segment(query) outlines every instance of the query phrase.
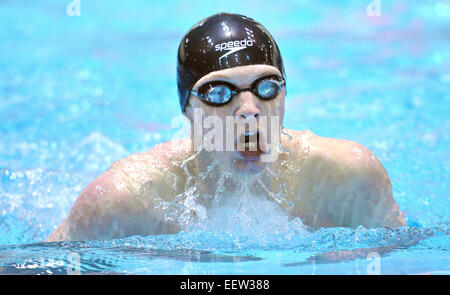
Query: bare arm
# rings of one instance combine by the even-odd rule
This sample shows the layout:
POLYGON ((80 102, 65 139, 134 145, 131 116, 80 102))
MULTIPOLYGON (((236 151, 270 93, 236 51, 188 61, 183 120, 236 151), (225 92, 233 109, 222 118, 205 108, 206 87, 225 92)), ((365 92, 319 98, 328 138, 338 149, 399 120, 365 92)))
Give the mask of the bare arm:
POLYGON ((156 200, 148 195, 141 195, 137 194, 130 189, 117 184, 117 176, 113 171, 109 170, 96 179, 84 189, 77 199, 69 215, 47 239, 48 242, 67 240, 83 240, 104 239, 121 238, 133 235, 142 235, 157 234, 161 232, 169 233, 178 231, 171 225, 163 222, 162 213, 156 209, 156 200))
POLYGON ((166 234, 175 233, 180 230, 178 225, 167 221, 164 217, 164 210, 159 206, 163 201, 171 202, 173 197, 184 187, 183 178, 174 169, 172 162, 178 159, 183 159, 191 152, 189 148, 191 145, 189 139, 181 139, 159 144, 146 153, 138 153, 114 163, 109 170, 97 178, 84 189, 77 199, 69 215, 45 241, 104 239, 121 238, 134 235, 166 234))

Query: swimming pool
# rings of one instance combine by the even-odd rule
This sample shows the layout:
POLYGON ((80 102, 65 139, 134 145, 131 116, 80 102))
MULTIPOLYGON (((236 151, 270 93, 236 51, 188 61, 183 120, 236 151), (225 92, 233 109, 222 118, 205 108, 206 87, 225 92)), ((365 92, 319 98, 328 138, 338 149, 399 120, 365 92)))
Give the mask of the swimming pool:
POLYGON ((74 256, 79 255, 82 273, 169 274, 366 274, 378 270, 381 274, 450 273, 449 157, 450 105, 450 4, 445 1, 381 1, 381 15, 368 17, 365 8, 372 1, 327 1, 321 4, 310 1, 286 1, 286 5, 274 5, 272 1, 230 1, 190 6, 186 1, 147 5, 142 1, 104 1, 95 3, 81 0, 81 16, 67 16, 66 5, 71 1, 1 1, 0 9, 0 273, 65 274, 74 256), (65 218, 80 191, 114 161, 172 138, 179 129, 172 120, 180 115, 175 82, 175 59, 177 46, 186 30, 200 19, 220 11, 246 14, 265 25, 277 40, 285 61, 288 91, 284 126, 289 129, 310 129, 318 135, 352 140, 362 143, 378 156, 391 178, 395 198, 406 215, 408 227, 398 229, 334 228, 308 232, 297 219, 290 220, 274 211, 272 215, 259 216, 257 208, 248 208, 246 219, 228 215, 214 227, 166 235, 128 238, 109 241, 42 243, 48 234, 65 218))

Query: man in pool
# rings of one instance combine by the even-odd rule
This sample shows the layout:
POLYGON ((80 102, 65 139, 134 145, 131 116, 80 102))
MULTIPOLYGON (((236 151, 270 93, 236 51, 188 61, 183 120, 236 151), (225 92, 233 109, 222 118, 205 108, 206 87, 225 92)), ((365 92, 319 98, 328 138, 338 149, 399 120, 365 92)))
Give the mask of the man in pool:
POLYGON ((288 216, 301 218, 304 224, 313 229, 324 227, 380 227, 384 226, 397 227, 406 225, 403 215, 393 196, 389 177, 379 160, 367 149, 355 142, 320 137, 309 131, 286 130, 282 128, 286 90, 284 67, 278 46, 273 38, 262 25, 243 15, 220 13, 203 20, 190 29, 181 42, 178 52, 177 78, 181 110, 191 124, 190 137, 162 143, 143 153, 139 153, 113 163, 110 169, 89 184, 81 193, 68 216, 48 237, 47 241, 104 239, 121 238, 134 235, 166 234, 175 233, 186 228, 179 216, 187 212, 172 210, 179 204, 193 201, 203 205, 207 211, 236 198, 244 198, 246 193, 252 193, 262 199, 273 200, 288 216))

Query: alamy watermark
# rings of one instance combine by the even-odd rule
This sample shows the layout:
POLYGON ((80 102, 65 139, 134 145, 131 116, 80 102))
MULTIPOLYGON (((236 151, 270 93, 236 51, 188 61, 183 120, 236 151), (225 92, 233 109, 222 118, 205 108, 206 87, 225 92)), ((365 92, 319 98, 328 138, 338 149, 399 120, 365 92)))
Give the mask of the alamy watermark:
POLYGON ((75 252, 70 252, 67 256, 68 265, 66 269, 68 275, 80 275, 81 273, 81 257, 79 253, 75 252))
POLYGON ((381 273, 381 259, 379 253, 375 252, 369 252, 366 259, 371 261, 367 267, 366 270, 367 275, 380 275, 381 273))
POLYGON ((273 162, 277 160, 278 156, 278 148, 280 141, 280 136, 281 124, 279 116, 258 116, 257 118, 253 116, 243 119, 233 116, 228 116, 222 117, 214 115, 205 116, 204 112, 202 108, 194 108, 192 123, 183 116, 176 117, 172 120, 171 127, 177 127, 182 123, 183 125, 180 130, 175 133, 172 139, 179 138, 188 131, 191 133, 191 138, 193 139, 194 151, 223 152, 224 151, 230 152, 234 151, 245 152, 254 152, 259 151, 261 156, 260 158, 261 162, 273 162))
MULTIPOLYGON (((366 272, 362 274, 359 263, 357 258, 355 261, 356 274, 361 275, 381 275, 381 258, 378 252, 369 252, 366 257, 366 261, 369 261, 369 263, 366 267, 366 272)), ((312 271, 311 275, 316 275, 316 268, 317 270, 315 257, 313 257, 311 261, 312 271)), ((351 275, 351 272, 347 273, 351 275)))
POLYGON ((66 14, 69 16, 81 16, 81 0, 72 0, 66 7, 66 14))
POLYGON ((366 14, 371 17, 376 16, 381 16, 381 0, 374 0, 368 4, 366 8, 366 14))

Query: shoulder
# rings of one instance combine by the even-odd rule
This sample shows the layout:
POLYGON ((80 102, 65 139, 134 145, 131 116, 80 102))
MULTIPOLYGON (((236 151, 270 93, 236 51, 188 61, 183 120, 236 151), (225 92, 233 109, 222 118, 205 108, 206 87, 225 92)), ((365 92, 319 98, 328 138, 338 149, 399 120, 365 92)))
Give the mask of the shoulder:
POLYGON ((304 158, 309 154, 310 148, 311 142, 312 144, 311 138, 317 136, 309 130, 302 130, 302 131, 287 129, 283 129, 281 135, 280 140, 282 145, 289 150, 289 154, 295 159, 296 158, 300 159, 304 158))
POLYGON ((365 176, 368 180, 389 182, 388 176, 383 166, 379 160, 371 151, 361 144, 350 140, 327 138, 315 135, 311 138, 310 149, 310 157, 323 164, 333 166, 337 171, 344 176, 357 177, 361 178, 365 176))
POLYGON ((79 195, 68 217, 50 236, 46 241, 97 239, 106 239, 129 236, 135 234, 149 234, 159 232, 163 213, 155 209, 161 201, 168 201, 181 186, 182 180, 182 174, 179 180, 174 169, 176 161, 181 161, 189 152, 189 143, 184 140, 175 140, 157 145, 149 151, 144 153, 137 153, 113 163, 108 171, 102 174, 89 184, 79 195))
POLYGON ((190 138, 185 138, 181 139, 176 139, 155 145, 152 149, 145 153, 149 156, 153 158, 159 158, 163 163, 167 164, 176 162, 181 161, 188 157, 192 154, 192 144, 190 138))
POLYGON ((299 149, 307 147, 308 152, 303 167, 303 185, 312 189, 310 204, 317 209, 312 210, 318 216, 319 207, 330 220, 330 224, 334 226, 354 226, 361 225, 373 227, 384 225, 397 226, 405 224, 399 208, 392 195, 392 186, 388 174, 379 160, 369 149, 354 141, 321 137, 310 132, 307 136, 299 136, 299 142, 291 148, 299 149), (301 138, 304 142, 300 143, 301 138))
POLYGON ((117 161, 113 163, 108 171, 116 184, 121 187, 125 188, 134 193, 142 192, 145 188, 152 185, 155 186, 163 185, 168 182, 172 182, 167 179, 176 176, 180 176, 180 167, 182 161, 191 155, 192 151, 190 138, 173 140, 155 145, 153 148, 146 152, 136 153, 126 158, 117 161))
POLYGON ((111 165, 110 170, 124 170, 126 171, 133 167, 146 168, 150 169, 155 167, 158 168, 165 167, 178 161, 182 160, 191 154, 191 142, 189 138, 179 139, 169 141, 155 145, 153 148, 146 152, 136 153, 125 158, 115 162, 111 165))
POLYGON ((370 173, 383 174, 387 176, 386 172, 377 157, 368 149, 362 145, 353 141, 341 139, 328 138, 319 136, 308 130, 304 131, 288 130, 284 130, 292 138, 283 141, 289 141, 289 150, 295 155, 301 155, 307 157, 309 164, 322 165, 336 168, 335 172, 350 174, 370 173))

